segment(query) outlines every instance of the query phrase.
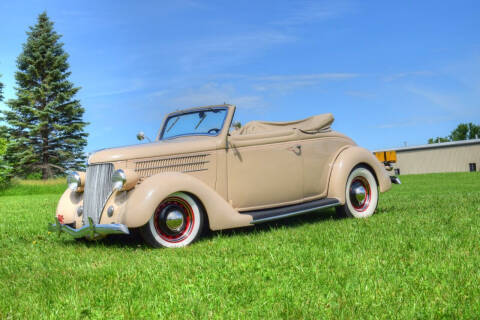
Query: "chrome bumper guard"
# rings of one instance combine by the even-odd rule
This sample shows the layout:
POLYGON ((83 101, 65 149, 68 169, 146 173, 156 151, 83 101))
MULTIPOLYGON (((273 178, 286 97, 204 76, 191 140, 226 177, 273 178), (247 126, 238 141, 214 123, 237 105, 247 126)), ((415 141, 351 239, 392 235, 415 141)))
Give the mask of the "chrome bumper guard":
POLYGON ((121 224, 94 224, 92 218, 88 218, 89 224, 82 227, 78 229, 73 228, 67 225, 60 223, 57 217, 54 218, 57 223, 48 225, 48 231, 56 232, 60 235, 63 231, 74 238, 79 238, 86 237, 90 239, 95 239, 100 238, 107 235, 114 234, 130 234, 129 230, 125 225, 121 224))
POLYGON ((390 176, 390 179, 392 183, 397 184, 401 184, 401 182, 399 178, 395 176, 390 176))

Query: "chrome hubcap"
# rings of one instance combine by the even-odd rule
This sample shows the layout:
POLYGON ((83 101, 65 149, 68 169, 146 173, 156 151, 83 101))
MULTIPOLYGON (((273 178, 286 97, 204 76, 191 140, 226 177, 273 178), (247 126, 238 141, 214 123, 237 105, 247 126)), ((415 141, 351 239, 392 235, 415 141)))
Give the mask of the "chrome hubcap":
POLYGON ((363 203, 366 197, 366 193, 367 193, 365 188, 361 183, 357 182, 356 182, 354 186, 352 186, 352 193, 355 198, 357 203, 359 204, 363 203))
POLYGON ((176 210, 172 210, 167 214, 166 219, 166 226, 172 231, 179 231, 181 230, 184 223, 184 216, 180 211, 176 210))
POLYGON ((352 181, 349 194, 351 203, 356 210, 362 209, 362 210, 368 207, 369 197, 369 191, 368 182, 364 181, 359 178, 357 178, 352 181))

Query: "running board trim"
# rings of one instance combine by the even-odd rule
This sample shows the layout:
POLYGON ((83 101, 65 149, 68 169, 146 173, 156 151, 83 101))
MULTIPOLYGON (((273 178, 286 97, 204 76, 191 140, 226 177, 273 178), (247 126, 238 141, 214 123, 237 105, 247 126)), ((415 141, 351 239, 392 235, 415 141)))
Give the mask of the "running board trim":
POLYGON ((340 202, 336 199, 332 198, 324 198, 326 199, 316 200, 304 203, 276 208, 251 211, 244 211, 239 213, 243 214, 250 215, 253 219, 251 223, 256 224, 271 221, 302 214, 318 210, 323 209, 339 206, 340 202))

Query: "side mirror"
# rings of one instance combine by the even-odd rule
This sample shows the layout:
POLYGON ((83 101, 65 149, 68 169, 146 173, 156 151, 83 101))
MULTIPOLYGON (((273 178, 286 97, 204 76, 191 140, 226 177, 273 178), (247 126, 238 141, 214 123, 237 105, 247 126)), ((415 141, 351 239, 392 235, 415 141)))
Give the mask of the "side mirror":
POLYGON ((232 127, 236 130, 240 129, 242 126, 240 122, 238 121, 236 121, 232 123, 232 127))
POLYGON ((144 132, 140 131, 141 132, 138 132, 136 136, 137 138, 137 140, 141 141, 145 139, 145 135, 144 132))
POLYGON ((139 131, 141 132, 138 132, 136 136, 137 138, 137 140, 142 141, 145 139, 147 139, 150 143, 151 141, 146 135, 145 137, 145 133, 143 131, 139 131))

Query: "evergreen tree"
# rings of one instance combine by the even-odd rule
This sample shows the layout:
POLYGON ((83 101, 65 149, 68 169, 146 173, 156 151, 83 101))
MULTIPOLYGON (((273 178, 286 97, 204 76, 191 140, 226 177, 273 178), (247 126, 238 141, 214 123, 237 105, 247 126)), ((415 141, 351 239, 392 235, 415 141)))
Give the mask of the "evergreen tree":
MULTIPOLYGON (((3 101, 4 96, 3 95, 3 84, 0 80, 0 102, 3 101)), ((0 76, 1 78, 1 73, 0 76)))
POLYGON ((17 98, 6 101, 9 109, 3 112, 8 125, 9 141, 6 157, 9 162, 15 164, 13 172, 17 175, 25 175, 29 173, 41 171, 42 179, 52 177, 55 172, 62 172, 67 169, 79 169, 84 167, 85 157, 83 150, 87 142, 84 128, 87 124, 82 119, 84 111, 79 101, 73 98, 80 88, 73 85, 68 79, 70 75, 67 59, 68 55, 63 49, 63 43, 59 42, 61 36, 53 30, 53 24, 45 12, 38 16, 37 24, 27 32, 27 40, 23 47, 23 51, 17 59, 18 70, 15 75, 17 85, 16 90, 17 98))

